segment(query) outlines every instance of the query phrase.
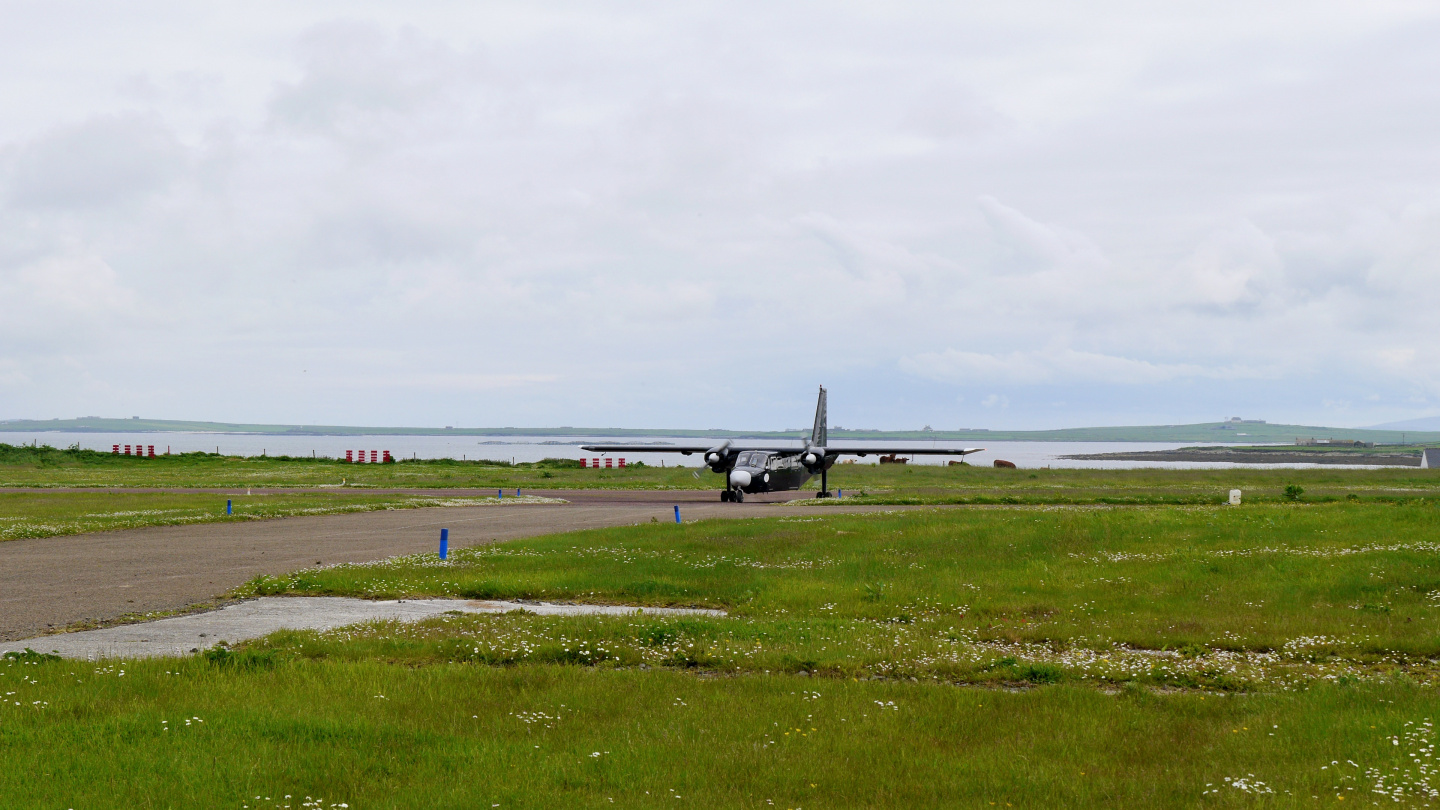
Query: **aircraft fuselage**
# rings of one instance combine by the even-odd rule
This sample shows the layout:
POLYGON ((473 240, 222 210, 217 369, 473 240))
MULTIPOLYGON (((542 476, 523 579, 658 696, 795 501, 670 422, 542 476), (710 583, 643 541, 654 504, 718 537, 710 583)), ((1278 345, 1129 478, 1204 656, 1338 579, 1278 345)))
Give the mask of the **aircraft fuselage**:
MULTIPOLYGON (((752 494, 798 490, 812 478, 814 473, 803 464, 799 453, 790 453, 753 450, 742 450, 711 465, 712 471, 726 476, 731 494, 737 491, 752 494)), ((835 461, 833 457, 826 459, 825 469, 835 461)))

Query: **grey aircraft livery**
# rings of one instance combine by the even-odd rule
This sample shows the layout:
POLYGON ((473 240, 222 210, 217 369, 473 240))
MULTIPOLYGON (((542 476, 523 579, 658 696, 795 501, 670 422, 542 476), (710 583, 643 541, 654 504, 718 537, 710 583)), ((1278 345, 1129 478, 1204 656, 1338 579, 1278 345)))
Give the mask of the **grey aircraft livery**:
POLYGON ((885 453, 900 455, 964 455, 981 451, 985 448, 945 448, 912 446, 864 447, 852 445, 833 445, 828 443, 826 389, 821 385, 811 437, 799 448, 760 444, 742 444, 726 440, 715 446, 659 444, 583 445, 582 449, 591 452, 672 452, 687 455, 702 453, 706 464, 714 472, 725 476, 728 487, 720 492, 720 500, 727 502, 743 502, 745 494, 799 490, 815 474, 822 476, 818 497, 829 497, 827 472, 841 455, 863 456, 885 453))

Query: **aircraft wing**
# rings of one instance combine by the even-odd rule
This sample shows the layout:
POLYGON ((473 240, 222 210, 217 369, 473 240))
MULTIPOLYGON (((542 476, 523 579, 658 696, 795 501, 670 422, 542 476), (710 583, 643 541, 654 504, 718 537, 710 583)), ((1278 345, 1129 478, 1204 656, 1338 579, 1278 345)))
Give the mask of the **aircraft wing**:
MULTIPOLYGON (((965 455, 982 451, 986 448, 939 448, 931 446, 917 447, 892 446, 880 447, 869 447, 830 445, 825 448, 827 455, 854 455, 859 456, 893 454, 898 455, 965 455)), ((704 453, 716 445, 644 444, 583 445, 580 449, 590 452, 606 453, 633 452, 668 452, 685 454, 704 453)), ((804 452, 804 448, 761 444, 729 444, 727 448, 731 453, 755 450, 796 454, 804 452)))
POLYGON ((884 447, 861 447, 838 445, 830 445, 825 448, 828 454, 853 455, 861 456, 872 455, 958 455, 962 456, 983 451, 987 448, 939 448, 931 446, 919 447, 888 446, 884 447))
POLYGON ((581 446, 580 449, 590 452, 605 453, 634 452, 662 453, 669 452, 689 455, 695 453, 703 453, 713 448, 715 444, 701 445, 655 444, 637 444, 602 444, 581 446))

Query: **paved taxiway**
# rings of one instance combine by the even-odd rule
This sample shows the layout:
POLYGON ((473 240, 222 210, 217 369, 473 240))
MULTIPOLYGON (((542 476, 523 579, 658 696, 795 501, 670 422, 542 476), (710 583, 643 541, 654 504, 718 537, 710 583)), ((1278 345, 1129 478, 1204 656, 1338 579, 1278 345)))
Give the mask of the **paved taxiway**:
MULTIPOLYGON (((260 574, 278 575, 320 563, 358 562, 437 549, 439 528, 449 527, 452 549, 550 533, 657 521, 673 522, 673 506, 679 503, 685 520, 771 516, 904 508, 891 506, 792 506, 782 503, 804 492, 752 498, 743 504, 722 504, 714 491, 672 491, 526 490, 524 494, 565 499, 570 503, 416 509, 155 528, 0 542, 0 641, 27 638, 83 620, 105 621, 129 613, 175 610, 210 600, 260 574)), ((457 496, 495 492, 445 490, 426 494, 457 496)), ((209 490, 224 498, 225 490, 209 490)))

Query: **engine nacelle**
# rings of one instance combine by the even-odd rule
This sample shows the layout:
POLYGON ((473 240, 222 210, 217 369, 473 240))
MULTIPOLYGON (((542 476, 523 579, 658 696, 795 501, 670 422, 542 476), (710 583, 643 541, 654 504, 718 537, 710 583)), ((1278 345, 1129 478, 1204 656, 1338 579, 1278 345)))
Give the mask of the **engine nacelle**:
POLYGON ((726 460, 731 442, 730 440, 725 440, 721 444, 706 451, 704 457, 706 464, 717 472, 722 471, 717 467, 726 460))
POLYGON ((812 472, 818 471, 825 465, 826 451, 824 447, 810 447, 801 456, 800 460, 804 466, 812 472))

